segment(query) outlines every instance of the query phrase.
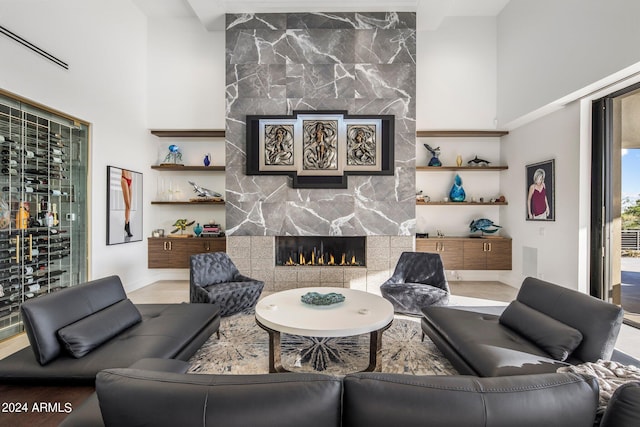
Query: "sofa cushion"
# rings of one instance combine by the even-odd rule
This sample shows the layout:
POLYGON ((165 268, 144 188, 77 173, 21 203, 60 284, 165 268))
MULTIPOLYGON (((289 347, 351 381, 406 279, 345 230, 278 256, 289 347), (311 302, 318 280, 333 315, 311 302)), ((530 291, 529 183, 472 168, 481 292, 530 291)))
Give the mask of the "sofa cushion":
POLYGON ((36 361, 30 348, 22 349, 0 361, 0 379, 4 382, 46 384, 93 384, 98 371, 109 368, 125 368, 141 358, 174 358, 187 361, 220 326, 220 310, 217 304, 141 304, 136 306, 142 315, 142 321, 127 329, 80 359, 76 359, 64 351, 54 360, 43 366, 36 361))
POLYGON ((221 375, 161 373, 134 369, 109 369, 99 373, 96 382, 96 389, 105 425, 122 427, 147 425, 156 427, 191 426, 206 426, 298 427, 340 427, 341 421, 342 379, 316 374, 291 373, 252 375, 221 375))
POLYGON ((562 361, 566 360, 573 350, 579 345, 582 340, 582 336, 581 332, 529 307, 518 300, 511 302, 499 318, 499 322, 532 341, 551 355, 554 359, 562 361))
POLYGON ((598 394, 595 379, 572 374, 562 374, 520 375, 496 378, 481 378, 466 376, 421 376, 375 373, 359 373, 345 376, 343 402, 343 427, 427 426, 432 427, 462 426, 469 427, 502 426, 535 427, 581 427, 593 425, 596 412, 598 394))
POLYGON ((555 372, 558 368, 568 364, 554 359, 532 342, 499 323, 499 315, 457 309, 453 307, 431 307, 423 308, 423 330, 429 334, 433 331, 456 352, 473 371, 475 375, 486 377, 555 372))
POLYGON ((82 357, 95 348, 142 320, 141 314, 129 299, 125 299, 93 314, 64 327, 58 330, 58 334, 66 349, 70 354, 76 358, 82 357))
POLYGON ((580 331, 583 336, 582 341, 572 354, 572 357, 584 362, 595 362, 599 359, 607 360, 611 358, 624 315, 622 308, 613 304, 603 301, 580 292, 531 277, 527 277, 523 282, 516 299, 530 307, 580 331))
POLYGON ((126 298, 125 291, 118 276, 110 276, 81 284, 26 301, 21 305, 21 309, 24 326, 33 352, 39 364, 44 365, 52 361, 61 353, 62 349, 57 333, 59 329, 126 298))

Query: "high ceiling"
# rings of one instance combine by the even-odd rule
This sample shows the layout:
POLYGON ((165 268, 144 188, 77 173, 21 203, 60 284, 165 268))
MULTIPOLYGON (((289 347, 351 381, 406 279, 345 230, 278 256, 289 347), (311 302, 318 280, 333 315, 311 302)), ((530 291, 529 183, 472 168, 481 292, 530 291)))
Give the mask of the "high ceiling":
POLYGON ((446 16, 497 16, 510 0, 325 0, 321 1, 311 0, 272 0, 268 1, 260 0, 132 0, 147 16, 180 17, 191 17, 196 16, 208 30, 224 30, 224 13, 267 13, 290 12, 381 12, 389 11, 402 12, 418 12, 418 27, 422 30, 435 30, 446 16))

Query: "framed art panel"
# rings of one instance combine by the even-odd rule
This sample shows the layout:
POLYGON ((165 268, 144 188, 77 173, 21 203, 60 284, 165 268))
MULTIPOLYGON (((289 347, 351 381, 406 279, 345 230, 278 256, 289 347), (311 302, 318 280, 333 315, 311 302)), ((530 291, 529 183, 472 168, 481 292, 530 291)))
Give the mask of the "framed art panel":
POLYGON ((526 167, 526 189, 527 193, 526 204, 526 219, 532 221, 555 221, 555 162, 554 159, 528 165, 526 167))
POLYGON ((345 111, 294 111, 292 115, 282 116, 247 116, 247 164, 246 171, 247 175, 290 175, 293 188, 347 188, 347 175, 393 175, 394 125, 394 115, 350 115, 345 111))
POLYGON ((107 245, 134 242, 142 240, 143 217, 142 213, 143 199, 142 189, 143 174, 130 170, 112 166, 107 166, 107 245))

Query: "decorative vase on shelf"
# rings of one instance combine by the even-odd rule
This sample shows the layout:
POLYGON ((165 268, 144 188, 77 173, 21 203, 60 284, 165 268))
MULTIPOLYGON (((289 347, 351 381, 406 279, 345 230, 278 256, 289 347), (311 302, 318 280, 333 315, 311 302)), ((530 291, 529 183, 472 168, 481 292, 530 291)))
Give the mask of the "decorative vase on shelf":
POLYGON ((196 237, 199 237, 203 230, 203 228, 198 222, 194 228, 193 227, 194 234, 195 232, 196 237))
POLYGON ((456 163, 458 167, 461 167, 462 165, 462 161, 463 163, 462 157, 461 155, 457 155, 456 159, 456 163))
POLYGON ((465 192, 462 186, 462 181, 460 177, 456 174, 453 185, 450 191, 449 195, 451 202, 462 202, 465 200, 466 196, 465 192))
POLYGON ((210 154, 206 154, 203 161, 205 167, 207 167, 211 164, 210 159, 210 154))

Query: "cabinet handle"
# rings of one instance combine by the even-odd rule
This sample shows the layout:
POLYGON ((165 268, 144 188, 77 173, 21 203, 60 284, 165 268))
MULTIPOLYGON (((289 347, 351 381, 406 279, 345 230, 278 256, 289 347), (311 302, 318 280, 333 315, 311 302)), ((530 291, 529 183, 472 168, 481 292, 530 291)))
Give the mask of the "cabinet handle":
POLYGON ((30 233, 29 236, 29 261, 32 261, 33 259, 33 253, 32 255, 33 249, 33 237, 30 233))
POLYGON ((206 251, 210 251, 211 249, 210 250, 210 245, 207 241, 206 246, 206 251))
POLYGON ((172 242, 168 242, 168 246, 170 251, 172 250, 172 242))
POLYGON ((163 247, 165 251, 171 251, 172 249, 172 242, 165 241, 164 243, 163 241, 163 247))
POLYGON ((20 236, 18 235, 16 235, 16 255, 15 257, 16 263, 17 265, 20 261, 20 236))
POLYGON ((487 243, 489 253, 490 252, 492 251, 492 245, 491 243, 487 243))

